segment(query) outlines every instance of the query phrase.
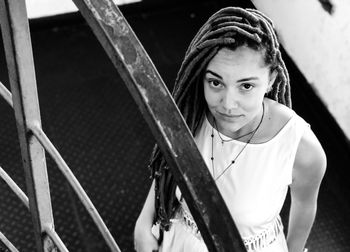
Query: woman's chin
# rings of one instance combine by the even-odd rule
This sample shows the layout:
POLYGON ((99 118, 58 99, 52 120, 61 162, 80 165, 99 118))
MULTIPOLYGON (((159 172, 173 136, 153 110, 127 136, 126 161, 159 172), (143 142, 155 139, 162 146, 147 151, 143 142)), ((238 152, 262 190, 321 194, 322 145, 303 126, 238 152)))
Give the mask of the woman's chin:
POLYGON ((229 120, 222 120, 218 121, 218 120, 216 121, 218 130, 223 133, 235 132, 242 128, 242 123, 240 122, 229 120))

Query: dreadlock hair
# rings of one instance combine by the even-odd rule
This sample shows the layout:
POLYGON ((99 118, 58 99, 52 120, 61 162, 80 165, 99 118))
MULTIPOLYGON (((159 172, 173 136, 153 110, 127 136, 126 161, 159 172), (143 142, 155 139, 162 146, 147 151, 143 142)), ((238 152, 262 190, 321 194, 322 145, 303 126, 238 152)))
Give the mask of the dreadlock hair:
MULTIPOLYGON (((207 65, 220 49, 225 47, 234 50, 240 46, 246 46, 263 53, 265 64, 270 67, 270 71, 276 71, 277 75, 271 89, 266 96, 291 108, 291 98, 288 72, 282 59, 276 34, 271 20, 259 11, 252 9, 245 9, 234 7, 227 7, 213 14, 198 32, 190 44, 186 52, 185 57, 177 76, 173 92, 174 99, 192 134, 194 135, 203 121, 207 108, 204 96, 203 85, 203 75, 207 65)), ((155 180, 155 207, 156 211, 154 222, 159 222, 162 230, 168 230, 170 226, 170 221, 179 205, 175 195, 176 183, 158 146, 155 145, 150 162, 151 175, 155 180)))

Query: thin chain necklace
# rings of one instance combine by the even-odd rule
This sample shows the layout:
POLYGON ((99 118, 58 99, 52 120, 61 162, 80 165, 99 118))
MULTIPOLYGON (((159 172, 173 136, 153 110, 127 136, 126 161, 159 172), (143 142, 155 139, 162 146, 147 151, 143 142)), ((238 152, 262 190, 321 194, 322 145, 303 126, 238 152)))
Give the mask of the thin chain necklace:
MULTIPOLYGON (((225 142, 229 142, 240 139, 253 133, 257 130, 255 129, 251 131, 238 137, 233 139, 234 138, 228 139, 223 139, 223 138, 218 130, 217 130, 219 138, 220 138, 222 144, 227 143, 225 142)), ((216 130, 217 128, 217 126, 215 118, 214 119, 214 126, 216 130)))
POLYGON ((252 134, 238 154, 236 156, 224 170, 215 178, 215 174, 214 173, 215 169, 214 164, 214 158, 213 154, 214 144, 213 137, 214 139, 214 128, 212 125, 212 129, 211 140, 212 144, 211 155, 212 169, 214 180, 217 181, 235 162, 240 155, 251 141, 255 134, 259 128, 262 122, 264 117, 265 109, 264 102, 262 105, 263 110, 261 119, 258 125, 254 130, 235 139, 232 139, 224 141, 220 135, 219 131, 216 124, 215 117, 214 120, 214 125, 217 132, 219 136, 222 141, 222 144, 229 141, 236 140, 245 136, 252 134))

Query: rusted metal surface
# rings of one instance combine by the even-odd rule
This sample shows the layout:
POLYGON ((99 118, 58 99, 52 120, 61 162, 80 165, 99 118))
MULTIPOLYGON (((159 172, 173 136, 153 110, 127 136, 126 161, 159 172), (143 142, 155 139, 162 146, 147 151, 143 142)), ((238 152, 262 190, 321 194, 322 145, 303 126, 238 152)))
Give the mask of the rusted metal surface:
POLYGON ((209 251, 245 251, 244 245, 241 239, 230 214, 202 158, 186 125, 156 69, 113 0, 73 0, 87 21, 118 71, 136 102, 158 143, 168 162, 203 236, 209 251))
POLYGON ((29 28, 25 4, 25 0, 0 0, 0 14, 1 28, 4 44, 7 64, 17 127, 22 157, 26 180, 26 184, 34 230, 36 243, 38 251, 43 251, 42 232, 43 225, 48 225, 54 227, 49 189, 44 149, 37 140, 29 134, 28 126, 34 123, 41 124, 33 59, 29 28))
POLYGON ((100 231, 102 235, 110 249, 114 252, 120 252, 120 249, 103 221, 97 210, 88 196, 60 154, 43 131, 39 125, 33 124, 30 129, 34 135, 57 164, 59 169, 65 177, 76 193, 82 203, 100 231))
POLYGON ((19 252, 15 246, 10 242, 2 232, 0 232, 0 240, 7 248, 10 252, 19 252))

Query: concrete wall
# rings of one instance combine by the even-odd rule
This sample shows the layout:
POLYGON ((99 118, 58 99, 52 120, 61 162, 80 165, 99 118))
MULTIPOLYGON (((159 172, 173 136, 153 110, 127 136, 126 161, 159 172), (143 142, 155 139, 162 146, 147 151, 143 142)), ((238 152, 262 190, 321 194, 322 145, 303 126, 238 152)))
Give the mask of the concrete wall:
POLYGON ((265 13, 273 20, 281 42, 288 53, 295 62, 308 81, 319 95, 349 139, 350 139, 350 14, 350 2, 347 0, 331 0, 334 10, 332 14, 325 11, 318 0, 253 0, 254 5, 260 10, 265 13))
MULTIPOLYGON (((75 5, 72 0, 26 0, 27 9, 27 13, 29 18, 37 18, 44 17, 61 14, 72 12, 76 12, 77 10, 76 6, 75 5)), ((118 5, 129 4, 127 3, 138 2, 142 0, 115 0, 115 1, 118 5)))

